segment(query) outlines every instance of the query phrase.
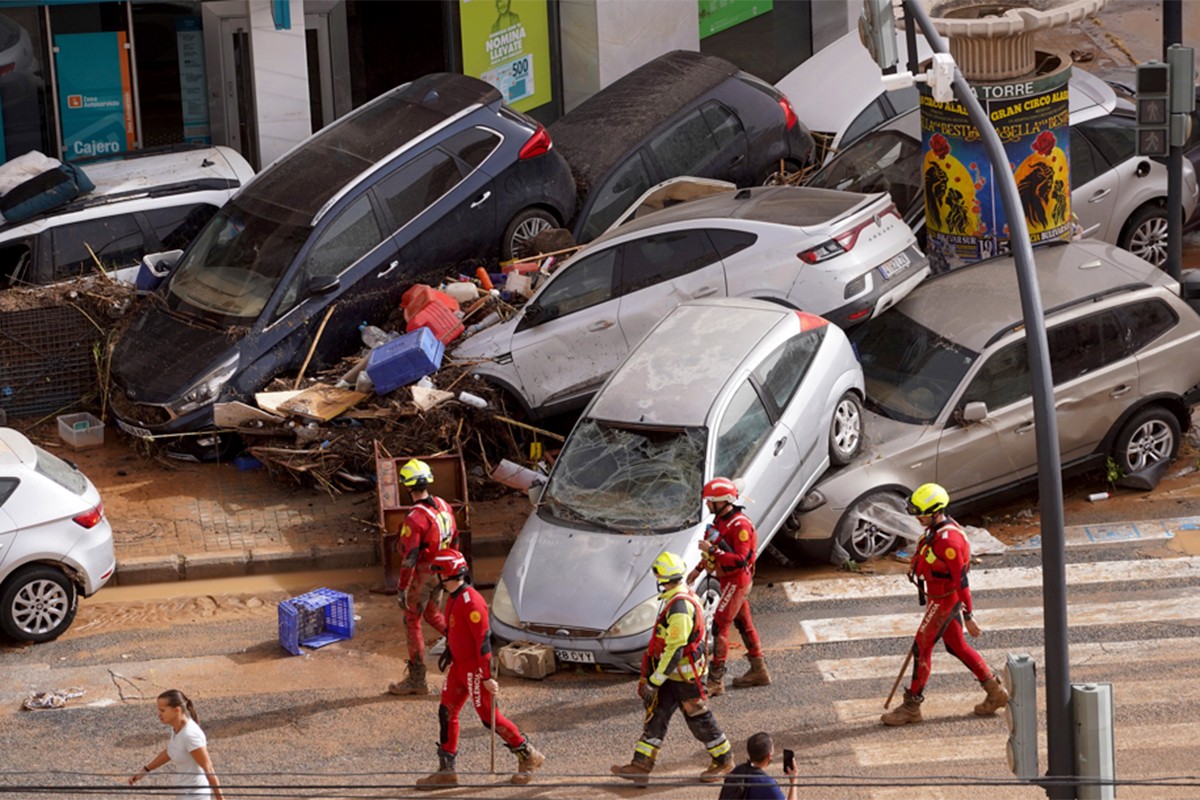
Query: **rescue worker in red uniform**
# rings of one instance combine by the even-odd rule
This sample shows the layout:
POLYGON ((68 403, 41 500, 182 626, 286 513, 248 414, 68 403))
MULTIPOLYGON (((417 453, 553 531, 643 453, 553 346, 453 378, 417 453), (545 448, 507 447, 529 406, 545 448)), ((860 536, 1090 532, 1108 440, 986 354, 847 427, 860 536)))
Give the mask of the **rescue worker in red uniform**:
POLYGON ((429 694, 429 689, 426 678, 425 645, 421 626, 422 618, 442 636, 446 636, 446 623, 439 608, 442 594, 439 582, 430 572, 430 564, 439 550, 457 546, 457 529, 453 511, 446 501, 430 494, 428 487, 435 481, 430 467, 423 461, 411 459, 400 469, 400 480, 409 489, 414 505, 405 518, 398 541, 401 563, 397 600, 404 613, 408 654, 407 675, 403 681, 389 684, 388 692, 398 695, 429 694))
POLYGON ((611 772, 640 786, 646 786, 672 717, 677 709, 683 709, 685 721, 694 737, 703 743, 711 757, 711 765, 698 776, 702 782, 718 782, 734 768, 730 745, 709 709, 703 683, 705 672, 705 623, 700 602, 685 582, 686 565, 679 555, 665 552, 658 556, 652 567, 658 586, 661 605, 650 643, 643 656, 638 692, 646 708, 642 736, 635 746, 631 764, 611 766, 611 772))
POLYGON ((938 484, 926 483, 914 491, 908 503, 908 509, 926 529, 916 548, 908 572, 909 579, 917 584, 919 601, 926 604, 926 611, 913 642, 913 675, 902 705, 882 715, 882 723, 893 726, 920 722, 924 688, 930 675, 932 651, 939 639, 943 640, 947 650, 961 661, 978 679, 986 693, 985 700, 975 706, 974 713, 981 716, 991 715, 1008 705, 1008 695, 998 678, 979 653, 968 644, 963 634, 964 626, 973 638, 979 636, 982 631, 973 617, 973 605, 969 585, 970 548, 962 529, 944 512, 950 500, 947 491, 938 484))
POLYGON ((706 686, 710 698, 724 694, 730 624, 736 627, 746 648, 750 668, 744 675, 733 678, 733 687, 740 688, 769 685, 770 681, 759 637, 753 623, 749 598, 753 581, 757 549, 757 533, 753 524, 737 501, 739 497, 738 489, 732 480, 718 476, 703 486, 702 497, 715 518, 708 535, 698 544, 704 555, 702 563, 689 577, 689 585, 694 582, 701 568, 718 577, 720 597, 713 619, 713 653, 706 686))
POLYGON ((457 785, 455 763, 460 729, 459 712, 469 697, 484 727, 490 727, 493 713, 496 731, 518 761, 518 772, 510 779, 513 784, 529 784, 533 772, 542 766, 545 759, 513 723, 492 707, 499 687, 491 672, 492 656, 488 609, 485 600, 469 582, 467 564, 461 553, 452 549, 443 549, 433 558, 431 570, 447 594, 445 615, 448 628, 446 650, 439 659, 439 667, 444 671, 449 664, 439 706, 440 741, 438 749, 439 771, 417 781, 417 789, 445 788, 457 785))

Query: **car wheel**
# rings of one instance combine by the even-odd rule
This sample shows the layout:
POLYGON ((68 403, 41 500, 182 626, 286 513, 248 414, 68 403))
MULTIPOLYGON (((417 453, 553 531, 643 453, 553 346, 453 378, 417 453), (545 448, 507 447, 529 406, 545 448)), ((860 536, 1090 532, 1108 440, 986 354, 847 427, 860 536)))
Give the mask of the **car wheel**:
POLYGON ((1140 411, 1132 417, 1121 430, 1114 443, 1112 457, 1124 475, 1132 474, 1162 460, 1173 460, 1181 444, 1181 430, 1179 421, 1172 412, 1161 406, 1151 406, 1140 411))
POLYGON ((6 584, 0 599, 0 626, 7 635, 19 641, 44 642, 57 638, 69 627, 76 614, 76 592, 74 584, 59 570, 43 565, 32 565, 17 572, 6 584))
POLYGON ((557 227, 559 223, 551 212, 540 208, 526 208, 513 217, 503 235, 501 251, 503 260, 526 257, 534 254, 532 246, 533 239, 540 233, 551 228, 557 227))
POLYGON ((848 464, 861 452, 863 440, 863 419, 861 402, 854 392, 846 391, 835 407, 829 434, 829 449, 831 461, 834 465, 841 466, 848 464))
MULTIPOLYGON (((795 181, 784 180, 784 174, 779 172, 779 162, 775 162, 763 168, 760 181, 761 185, 768 186, 784 185, 795 181)), ((800 164, 790 159, 783 159, 784 172, 788 177, 800 172, 804 168, 800 164)))
POLYGON ((1167 233, 1168 221, 1165 209, 1152 205, 1141 207, 1127 223, 1119 246, 1161 268, 1166 264, 1168 239, 1167 233))
POLYGON ((835 529, 835 539, 854 561, 861 562, 883 555, 892 549, 898 538, 897 532, 881 526, 869 511, 878 504, 886 506, 888 511, 906 515, 905 498, 896 492, 882 491, 867 494, 848 507, 835 529))

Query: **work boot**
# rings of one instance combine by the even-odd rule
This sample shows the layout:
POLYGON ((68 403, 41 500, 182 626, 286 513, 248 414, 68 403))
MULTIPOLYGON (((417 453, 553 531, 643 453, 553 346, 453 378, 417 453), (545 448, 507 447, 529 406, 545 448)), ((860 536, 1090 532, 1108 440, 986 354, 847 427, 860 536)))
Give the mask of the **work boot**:
POLYGON ((528 784, 532 778, 532 773, 542 766, 546 757, 527 741, 523 745, 513 751, 518 759, 518 772, 510 778, 512 784, 528 784))
POLYGON ((714 663, 710 665, 705 687, 709 698, 721 696, 725 693, 724 679, 727 669, 725 663, 714 663))
POLYGON ((728 752, 719 757, 714 757, 709 767, 700 774, 699 781, 706 783, 715 783, 723 780, 724 776, 733 770, 734 765, 732 756, 728 752))
POLYGON ((639 787, 644 787, 648 785, 648 778, 655 764, 655 760, 640 753, 635 753, 631 762, 626 765, 615 765, 610 768, 613 774, 632 781, 639 787))
POLYGON ((974 707, 974 714, 981 716, 991 716, 1008 704, 1009 696, 997 676, 994 674, 988 679, 980 683, 986 694, 985 700, 974 707))
POLYGON ((407 673, 404 681, 389 683, 388 692, 393 695, 429 695, 429 689, 426 679, 426 667, 423 661, 415 661, 409 660, 407 664, 407 673))
POLYGON ((416 789, 421 790, 430 790, 455 787, 458 783, 455 768, 455 755, 438 748, 439 766, 438 771, 416 781, 416 789))
POLYGON ((894 709, 883 714, 880 719, 885 725, 896 726, 920 722, 922 718, 920 706, 923 701, 923 695, 914 694, 905 688, 903 704, 894 709))
POLYGON ((748 657, 750 668, 745 674, 734 678, 732 684, 734 688, 745 688, 770 685, 771 680, 766 668, 764 657, 748 657))

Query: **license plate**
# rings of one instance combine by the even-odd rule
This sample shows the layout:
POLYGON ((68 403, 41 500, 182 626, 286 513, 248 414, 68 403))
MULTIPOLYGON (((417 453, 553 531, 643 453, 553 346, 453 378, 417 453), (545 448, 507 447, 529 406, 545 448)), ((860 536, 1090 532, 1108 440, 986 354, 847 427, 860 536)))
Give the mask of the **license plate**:
POLYGON ((126 423, 118 418, 116 421, 119 428, 126 433, 136 437, 149 439, 153 438, 153 434, 147 429, 126 423))
POLYGON ((594 652, 586 651, 555 649, 555 656, 558 661, 568 663, 595 664, 594 652))
POLYGON ((908 269, 914 263, 907 250, 895 256, 879 266, 879 269, 884 279, 889 279, 908 269))

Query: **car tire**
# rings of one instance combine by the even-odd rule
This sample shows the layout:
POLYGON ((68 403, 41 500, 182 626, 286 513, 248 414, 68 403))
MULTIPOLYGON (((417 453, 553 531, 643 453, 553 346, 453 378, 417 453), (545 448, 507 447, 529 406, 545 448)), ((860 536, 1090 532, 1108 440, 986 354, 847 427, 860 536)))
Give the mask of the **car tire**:
MULTIPOLYGON (((786 185, 779 170, 779 162, 775 162, 764 167, 762 171, 759 183, 764 186, 769 186, 786 185)), ((784 171, 789 175, 799 172, 803 169, 802 165, 790 159, 783 159, 784 171)))
POLYGON ((1181 443, 1181 428, 1178 418, 1166 407, 1155 405, 1143 409, 1134 415, 1123 427, 1115 439, 1111 456, 1123 475, 1132 474, 1162 460, 1172 461, 1177 454, 1181 443))
POLYGON ((1167 256, 1168 238, 1168 219, 1165 209, 1156 205, 1148 205, 1140 208, 1127 221, 1118 244, 1122 248, 1160 268, 1164 268, 1167 256))
POLYGON ((76 614, 77 606, 76 588, 70 579, 58 569, 44 565, 34 564, 21 569, 8 579, 0 596, 0 628, 12 639, 27 642, 45 642, 58 638, 71 624, 76 614))
POLYGON ((829 431, 829 451, 832 464, 838 466, 849 464, 861 451, 863 443, 863 419, 861 402, 854 392, 848 391, 842 395, 835 407, 829 431))
POLYGON ((559 222, 551 212, 542 208, 530 207, 518 212, 509 223, 503 235, 501 247, 501 258, 506 261, 515 258, 521 258, 533 255, 531 244, 535 236, 543 231, 559 226, 559 222))
POLYGON ((897 533, 888 531, 861 517, 864 509, 870 502, 881 501, 894 504, 899 513, 906 513, 906 499, 897 492, 884 490, 869 493, 858 499, 846 509, 835 530, 834 537, 837 542, 855 562, 862 562, 884 555, 894 547, 899 537, 897 533))

